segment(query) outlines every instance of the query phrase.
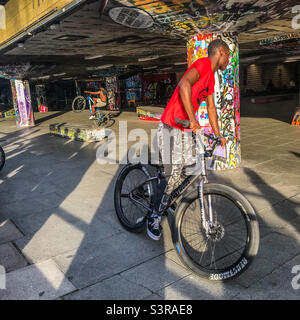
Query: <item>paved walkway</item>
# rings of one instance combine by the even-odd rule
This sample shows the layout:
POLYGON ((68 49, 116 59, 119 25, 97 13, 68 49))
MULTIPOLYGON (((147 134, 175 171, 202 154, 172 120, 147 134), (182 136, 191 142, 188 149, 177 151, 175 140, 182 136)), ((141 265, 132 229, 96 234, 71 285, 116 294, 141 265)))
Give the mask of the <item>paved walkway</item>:
MULTIPOLYGON (((252 266, 240 277, 228 283, 212 283, 195 276, 180 263, 174 251, 167 222, 163 223, 164 231, 162 239, 158 242, 150 240, 146 234, 130 234, 121 227, 115 216, 113 202, 113 192, 116 175, 119 169, 118 165, 99 165, 95 158, 97 148, 101 143, 82 143, 48 135, 49 124, 75 122, 88 125, 88 113, 77 114, 71 113, 52 112, 47 114, 36 114, 37 124, 34 128, 18 129, 13 120, 0 120, 0 144, 4 147, 7 157, 5 167, 0 173, 0 262, 6 269, 6 290, 0 290, 0 299, 296 299, 300 299, 300 291, 292 288, 292 279, 297 275, 292 273, 293 266, 300 264, 300 127, 293 127, 277 118, 241 116, 242 167, 225 172, 211 173, 210 178, 236 187, 252 202, 258 213, 261 235, 260 252, 252 266)), ((135 113, 122 113, 118 120, 128 120, 128 129, 139 127, 149 131, 158 124, 137 120, 135 113)))

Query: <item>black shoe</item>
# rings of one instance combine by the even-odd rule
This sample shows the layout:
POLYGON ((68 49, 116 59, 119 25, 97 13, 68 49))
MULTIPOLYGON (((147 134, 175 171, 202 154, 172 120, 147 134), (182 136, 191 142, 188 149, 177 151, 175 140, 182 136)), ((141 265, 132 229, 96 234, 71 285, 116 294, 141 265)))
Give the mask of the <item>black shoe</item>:
POLYGON ((157 215, 153 215, 147 219, 147 233, 150 238, 154 240, 158 240, 160 239, 162 227, 160 226, 161 218, 161 217, 157 215))

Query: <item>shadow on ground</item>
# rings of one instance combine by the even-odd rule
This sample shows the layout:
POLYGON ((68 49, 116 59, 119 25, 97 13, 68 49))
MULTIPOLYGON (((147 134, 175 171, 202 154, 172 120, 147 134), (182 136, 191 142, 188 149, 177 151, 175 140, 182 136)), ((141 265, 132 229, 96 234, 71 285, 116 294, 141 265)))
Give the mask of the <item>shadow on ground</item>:
MULTIPOLYGON (((1 135, 5 142, 3 146, 7 156, 6 166, 0 174, 0 200, 1 204, 0 221, 11 219, 25 235, 14 243, 31 264, 52 260, 65 275, 74 288, 71 292, 58 293, 63 289, 58 286, 52 289, 59 294, 55 298, 62 296, 67 299, 228 299, 244 296, 245 290, 258 282, 298 254, 300 245, 295 244, 295 248, 287 241, 287 251, 280 253, 279 247, 270 243, 274 234, 273 226, 269 227, 269 215, 260 218, 261 226, 267 231, 261 244, 260 255, 255 266, 235 281, 223 283, 213 283, 199 278, 186 269, 178 259, 174 250, 167 221, 163 225, 164 229, 163 238, 156 242, 149 239, 145 233, 133 234, 124 230, 117 220, 114 210, 113 198, 115 181, 120 170, 119 165, 101 165, 96 162, 96 151, 99 144, 85 144, 39 133, 39 129, 31 128, 1 135), (268 263, 269 257, 272 263, 268 263)), ((259 197, 268 198, 270 193, 279 199, 286 198, 271 187, 254 171, 249 169, 244 172, 260 192, 259 197)), ((292 206, 288 216, 270 203, 274 214, 299 234, 299 224, 293 224, 298 214, 295 208, 296 202, 286 200, 292 206)), ((283 232, 275 234, 278 244, 280 233, 285 240, 289 238, 283 232)), ((249 290, 247 298, 251 298, 258 292, 249 290)), ((18 288, 12 288, 9 292, 13 298, 18 288)), ((270 283, 263 291, 262 296, 272 287, 270 283)), ((226 183, 226 179, 218 177, 218 181, 226 183)), ((251 193, 245 190, 244 194, 251 197, 251 193)), ((6 299, 4 291, 0 299, 6 299)))

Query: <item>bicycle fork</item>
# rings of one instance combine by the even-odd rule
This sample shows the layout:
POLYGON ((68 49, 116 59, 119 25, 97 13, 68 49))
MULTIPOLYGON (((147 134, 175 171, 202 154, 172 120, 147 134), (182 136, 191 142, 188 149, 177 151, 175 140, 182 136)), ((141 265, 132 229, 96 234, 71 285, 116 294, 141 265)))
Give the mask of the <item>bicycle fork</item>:
POLYGON ((200 207, 200 212, 202 220, 202 225, 207 234, 211 232, 212 228, 214 227, 214 219, 211 202, 211 196, 212 195, 208 194, 208 215, 206 213, 205 211, 204 204, 204 183, 208 182, 206 175, 205 163, 205 159, 203 155, 201 158, 202 170, 202 179, 200 179, 199 184, 198 191, 198 195, 200 207), (208 217, 208 219, 207 220, 207 215, 208 217))

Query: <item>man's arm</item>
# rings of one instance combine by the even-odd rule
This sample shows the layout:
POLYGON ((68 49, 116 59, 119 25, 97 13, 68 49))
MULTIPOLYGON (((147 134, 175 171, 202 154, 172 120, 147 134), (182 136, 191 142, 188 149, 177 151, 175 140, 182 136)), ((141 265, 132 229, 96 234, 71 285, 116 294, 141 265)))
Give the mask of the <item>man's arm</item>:
MULTIPOLYGON (((218 118, 216 108, 214 102, 213 95, 209 95, 206 100, 208 116, 210 124, 214 132, 217 137, 220 137, 220 132, 218 122, 218 118)), ((226 143, 226 139, 223 137, 221 138, 222 146, 223 147, 224 147, 226 143)))
POLYGON ((192 68, 180 81, 178 85, 179 87, 179 93, 183 104, 189 118, 190 122, 190 127, 194 133, 202 128, 196 119, 194 111, 192 104, 192 87, 196 82, 199 78, 199 74, 196 68, 192 68))

